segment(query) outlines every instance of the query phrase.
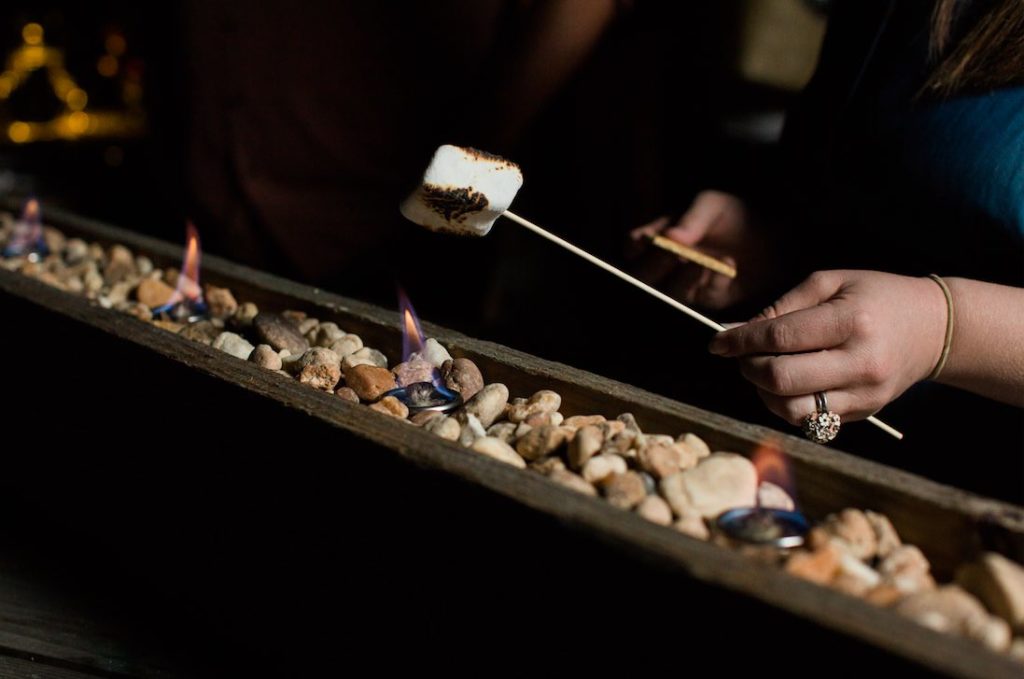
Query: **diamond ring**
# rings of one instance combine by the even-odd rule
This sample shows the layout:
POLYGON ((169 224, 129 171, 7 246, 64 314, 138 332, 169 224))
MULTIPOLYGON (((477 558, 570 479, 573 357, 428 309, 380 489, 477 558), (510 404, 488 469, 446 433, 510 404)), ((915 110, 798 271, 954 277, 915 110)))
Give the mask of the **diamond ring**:
POLYGON ((838 414, 829 411, 827 399, 824 392, 816 392, 814 396, 816 410, 804 419, 803 430, 806 437, 815 442, 821 444, 830 442, 837 436, 841 424, 841 420, 838 414))

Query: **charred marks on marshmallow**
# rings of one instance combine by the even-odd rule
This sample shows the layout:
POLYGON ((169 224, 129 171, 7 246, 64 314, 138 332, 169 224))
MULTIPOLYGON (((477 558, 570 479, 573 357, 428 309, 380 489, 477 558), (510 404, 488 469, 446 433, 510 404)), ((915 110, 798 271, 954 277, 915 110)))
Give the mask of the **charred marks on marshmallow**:
POLYGON ((411 221, 432 230, 470 236, 482 236, 487 234, 497 218, 507 210, 523 182, 522 174, 518 166, 510 161, 476 149, 444 145, 437 149, 418 186, 400 205, 401 213, 411 221))
POLYGON ((423 202, 431 209, 443 217, 447 221, 462 222, 468 214, 477 213, 486 209, 489 203, 485 195, 468 187, 464 188, 449 188, 426 183, 422 186, 423 194, 423 202))

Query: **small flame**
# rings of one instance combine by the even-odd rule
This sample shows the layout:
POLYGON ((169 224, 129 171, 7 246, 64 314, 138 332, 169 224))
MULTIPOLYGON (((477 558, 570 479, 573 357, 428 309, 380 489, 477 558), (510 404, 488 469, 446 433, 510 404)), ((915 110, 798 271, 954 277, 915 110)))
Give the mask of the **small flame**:
POLYGON ((186 246, 181 269, 179 273, 175 290, 168 302, 164 305, 153 310, 154 314, 168 312, 181 305, 185 316, 204 313, 206 308, 200 283, 200 269, 201 251, 199 235, 193 224, 189 220, 186 227, 186 246))
POLYGON ((752 456, 752 460, 758 475, 758 482, 767 481, 780 487, 793 497, 795 488, 792 473, 788 459, 777 444, 772 441, 763 441, 755 450, 752 456))
POLYGON ((37 255, 44 258, 49 252, 44 236, 39 201, 33 197, 26 201, 21 216, 15 223, 10 237, 3 250, 3 256, 10 257, 29 255, 37 255))
POLYGON ((400 286, 398 290, 399 306, 402 318, 402 356, 403 362, 409 361, 413 356, 423 351, 425 338, 417 315, 408 297, 400 286))

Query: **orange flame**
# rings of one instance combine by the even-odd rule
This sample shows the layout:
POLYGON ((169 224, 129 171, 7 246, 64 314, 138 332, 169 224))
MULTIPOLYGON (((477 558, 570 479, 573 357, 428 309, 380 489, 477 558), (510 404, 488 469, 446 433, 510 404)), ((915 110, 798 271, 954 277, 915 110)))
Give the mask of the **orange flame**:
POLYGON ((408 297, 400 286, 398 289, 399 303, 402 319, 403 347, 403 362, 409 360, 413 353, 423 352, 424 346, 424 334, 420 325, 419 319, 408 297))
POLYGON ((791 496, 793 492, 793 478, 788 459, 776 443, 771 441, 763 441, 755 450, 752 456, 752 460, 758 475, 759 482, 765 481, 775 484, 788 492, 791 496))
POLYGON ((177 290, 182 297, 193 302, 202 302, 202 292, 199 282, 201 253, 198 233, 193 224, 189 220, 186 230, 187 246, 177 284, 177 290))

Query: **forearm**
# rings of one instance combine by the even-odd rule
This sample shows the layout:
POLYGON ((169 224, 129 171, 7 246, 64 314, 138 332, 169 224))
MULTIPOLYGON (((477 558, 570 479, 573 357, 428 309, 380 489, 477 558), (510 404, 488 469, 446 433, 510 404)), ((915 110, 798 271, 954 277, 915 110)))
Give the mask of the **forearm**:
POLYGON ((946 282, 952 295, 954 310, 954 326, 948 359, 937 381, 971 391, 993 399, 1024 407, 1024 289, 999 285, 960 278, 947 278, 946 282))

